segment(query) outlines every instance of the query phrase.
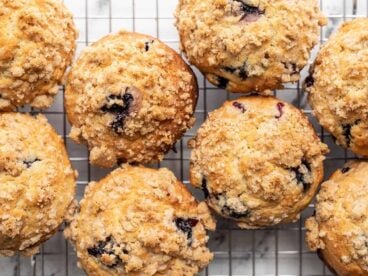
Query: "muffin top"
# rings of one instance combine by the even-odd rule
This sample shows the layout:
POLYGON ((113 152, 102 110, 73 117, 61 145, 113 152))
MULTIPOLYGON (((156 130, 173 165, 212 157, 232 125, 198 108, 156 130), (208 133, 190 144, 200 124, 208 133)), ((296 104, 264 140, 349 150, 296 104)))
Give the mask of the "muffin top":
POLYGON ((198 90, 196 79, 190 68, 176 52, 158 40, 149 36, 122 31, 117 34, 107 36, 85 49, 73 67, 68 78, 65 98, 68 117, 72 125, 70 136, 77 141, 87 143, 91 152, 90 157, 91 163, 109 168, 118 162, 139 163, 148 163, 161 159, 166 152, 171 149, 184 132, 193 125, 194 119, 193 115, 196 103, 198 90))
POLYGON ((317 197, 315 216, 308 219, 306 223, 307 233, 306 241, 310 249, 318 252, 320 256, 332 270, 339 275, 368 275, 368 225, 367 221, 368 207, 368 162, 360 161, 354 161, 346 164, 344 168, 335 172, 330 179, 321 185, 321 189, 317 197))
POLYGON ((336 139, 338 144, 346 148, 350 149, 357 154, 368 156, 368 84, 367 80, 368 72, 368 18, 362 18, 344 23, 322 48, 311 70, 311 75, 305 80, 305 88, 309 95, 309 101, 320 124, 326 128, 336 139))
POLYGON ((254 92, 263 93, 270 89, 276 89, 282 87, 281 83, 299 80, 299 72, 307 63, 311 49, 317 44, 319 36, 319 27, 325 24, 325 18, 320 12, 318 0, 210 0, 180 0, 176 12, 176 24, 180 37, 182 49, 191 63, 195 65, 203 72, 212 83, 233 92, 249 93, 254 92))
POLYGON ((71 14, 61 1, 49 0, 0 0, 0 83, 0 110, 10 110, 28 104, 36 108, 46 108, 50 106, 61 82, 66 69, 71 63, 75 52, 77 33, 71 14))
POLYGON ((81 202, 79 211, 72 217, 70 227, 66 229, 65 234, 75 245, 79 261, 83 269, 90 275, 195 275, 199 270, 208 265, 213 256, 206 247, 208 239, 206 230, 214 230, 215 224, 205 203, 198 204, 183 184, 179 182, 169 170, 165 169, 158 170, 139 167, 126 166, 117 169, 97 183, 89 183, 84 198, 81 202))
POLYGON ((190 178, 193 185, 203 190, 210 206, 223 216, 236 220, 240 227, 249 228, 257 228, 296 220, 300 212, 310 202, 323 178, 323 166, 324 154, 328 151, 327 146, 321 143, 309 121, 301 111, 289 104, 272 97, 257 97, 253 96, 227 102, 220 108, 210 113, 208 118, 198 131, 197 136, 189 143, 193 150, 191 155, 190 178))
POLYGON ((75 174, 68 159, 62 140, 48 123, 44 116, 39 115, 35 118, 25 114, 9 113, 1 113, 0 118, 0 181, 1 185, 0 198, 0 254, 11 255, 18 253, 29 255, 36 253, 38 245, 50 237, 62 222, 69 206, 73 199, 75 191, 75 174))

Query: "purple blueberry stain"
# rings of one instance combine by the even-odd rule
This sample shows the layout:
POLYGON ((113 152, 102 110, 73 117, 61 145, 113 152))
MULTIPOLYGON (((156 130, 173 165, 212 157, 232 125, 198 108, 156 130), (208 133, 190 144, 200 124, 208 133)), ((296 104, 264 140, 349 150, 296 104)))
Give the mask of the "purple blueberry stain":
POLYGON ((345 167, 341 169, 342 174, 344 174, 350 171, 352 169, 349 167, 345 167))
POLYGON ((36 162, 38 162, 42 160, 38 158, 34 158, 32 159, 28 159, 23 161, 23 164, 27 167, 25 168, 29 168, 36 162))
POLYGON ((219 88, 226 89, 228 85, 229 81, 229 80, 223 77, 219 76, 217 78, 217 85, 219 88))
POLYGON ((127 91, 130 89, 126 89, 126 92, 122 95, 109 95, 106 99, 107 103, 101 107, 101 111, 104 113, 109 113, 114 115, 115 117, 113 121, 111 122, 110 127, 117 133, 121 133, 122 130, 124 126, 124 123, 126 119, 129 115, 129 110, 133 101, 134 101, 134 98, 132 94, 127 91))
POLYGON ((264 11, 259 9, 259 7, 252 6, 245 3, 244 2, 243 0, 233 0, 240 3, 241 12, 243 13, 240 19, 240 21, 250 22, 254 22, 258 20, 260 16, 264 14, 265 13, 264 11))
POLYGON ((194 218, 190 218, 186 219, 178 217, 178 218, 175 219, 175 224, 178 229, 187 235, 187 238, 189 242, 190 245, 192 241, 192 232, 194 227, 198 224, 199 220, 194 218))
POLYGON ((285 104, 281 102, 280 102, 276 104, 277 108, 278 111, 280 113, 274 117, 277 119, 279 119, 283 116, 284 112, 283 110, 285 106, 285 104))
POLYGON ((246 80, 248 77, 247 64, 245 61, 243 65, 238 67, 226 66, 223 69, 224 71, 234 75, 241 79, 242 80, 246 80))
POLYGON ((234 103, 233 101, 233 105, 232 103, 233 107, 236 107, 234 108, 238 109, 243 113, 247 112, 246 111, 246 109, 243 104, 236 101, 234 103))
POLYGON ((226 205, 223 207, 222 207, 221 211, 223 214, 232 218, 239 219, 244 218, 249 216, 250 212, 248 210, 244 212, 240 212, 236 211, 232 208, 226 205))
POLYGON ((315 82, 313 75, 309 75, 305 80, 305 84, 307 88, 312 87, 314 84, 314 80, 315 82))
MULTIPOLYGON (((98 259, 103 255, 106 254, 114 257, 115 261, 115 263, 111 265, 108 265, 108 267, 112 268, 120 264, 122 264, 122 260, 120 258, 118 254, 116 254, 114 247, 119 246, 111 236, 108 236, 104 241, 100 241, 94 246, 87 249, 88 254, 98 259)), ((124 249, 123 250, 123 254, 128 254, 128 250, 124 249)))
POLYGON ((303 187, 303 191, 308 191, 311 185, 312 184, 310 180, 307 180, 307 176, 310 176, 311 172, 311 167, 309 163, 304 159, 303 158, 301 165, 297 167, 291 168, 289 170, 294 173, 295 177, 297 183, 302 185, 303 187))

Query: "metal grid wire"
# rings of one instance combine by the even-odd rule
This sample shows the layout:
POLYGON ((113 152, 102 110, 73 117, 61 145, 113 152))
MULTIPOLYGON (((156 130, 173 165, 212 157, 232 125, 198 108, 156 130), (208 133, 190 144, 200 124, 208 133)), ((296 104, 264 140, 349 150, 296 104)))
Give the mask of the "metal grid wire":
MULTIPOLYGON (((216 232, 211 234, 209 245, 216 258, 200 275, 332 275, 315 254, 308 251, 304 244, 305 229, 303 221, 313 213, 313 203, 303 213, 299 222, 283 226, 259 230, 241 230, 231 222, 218 218, 218 226, 216 232)), ((178 0, 64 0, 65 4, 73 11, 76 23, 80 31, 77 56, 83 48, 106 34, 123 28, 129 30, 153 35, 177 50, 179 45, 178 37, 174 25, 173 13, 178 0)), ((77 268, 75 252, 64 238, 61 229, 55 236, 41 247, 40 253, 32 258, 18 256, 0 259, 0 275, 48 275, 52 276, 71 275, 84 275, 83 271, 77 268)), ((186 184, 197 198, 202 199, 200 193, 190 187, 188 177, 190 152, 187 147, 187 142, 195 133, 210 111, 220 106, 225 100, 237 98, 240 94, 230 94, 209 84, 197 70, 193 68, 197 75, 200 89, 200 95, 196 112, 197 122, 194 128, 187 133, 177 145, 177 152, 170 152, 163 161, 154 167, 168 167, 186 184)), ((88 162, 88 152, 84 146, 77 145, 68 139, 69 127, 63 106, 64 87, 61 87, 54 105, 44 113, 50 122, 63 137, 74 167, 80 174, 77 187, 78 200, 83 196, 84 189, 88 182, 102 178, 109 170, 91 167, 88 162)), ((300 83, 287 85, 283 90, 274 92, 275 96, 292 103, 303 110, 311 120, 322 140, 329 145, 331 151, 325 163, 327 176, 350 159, 356 158, 353 154, 335 145, 330 135, 323 130, 312 116, 300 83)), ((320 4, 329 19, 329 24, 322 29, 320 41, 322 44, 341 22, 358 17, 368 17, 368 0, 322 0, 320 4)), ((320 47, 316 47, 312 54, 312 61, 320 47)), ((306 77, 308 68, 302 71, 302 80, 306 77)), ((22 109, 27 112, 39 112, 36 110, 22 109)))

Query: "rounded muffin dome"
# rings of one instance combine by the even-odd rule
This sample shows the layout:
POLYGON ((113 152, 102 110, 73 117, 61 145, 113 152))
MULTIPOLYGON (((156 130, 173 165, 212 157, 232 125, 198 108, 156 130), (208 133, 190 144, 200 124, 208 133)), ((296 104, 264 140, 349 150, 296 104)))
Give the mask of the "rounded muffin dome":
POLYGON ((327 151, 327 146, 321 143, 313 128, 304 114, 292 105, 272 97, 257 97, 253 96, 227 102, 223 106, 209 114, 208 118, 200 128, 195 138, 189 142, 193 150, 191 154, 190 177, 192 185, 203 190, 207 203, 218 213, 223 216, 235 220, 241 228, 259 228, 294 221, 299 218, 300 212, 307 206, 314 196, 323 178, 323 165, 324 155, 327 151))
POLYGON ((214 256, 206 246, 208 238, 205 230, 214 230, 215 224, 205 203, 198 203, 182 183, 180 183, 168 169, 151 169, 140 167, 132 167, 126 165, 115 170, 99 182, 89 183, 84 197, 76 214, 72 217, 70 227, 66 229, 65 234, 74 243, 81 266, 88 275, 110 276, 114 275, 195 275, 202 269, 207 266, 214 256))
POLYGON ((320 124, 332 134, 338 144, 350 150, 359 155, 368 156, 368 83, 367 79, 368 73, 368 18, 363 18, 344 23, 322 48, 317 57, 314 64, 311 68, 310 76, 306 79, 304 84, 305 90, 309 93, 308 98, 314 114, 317 118, 320 124))
POLYGON ((200 69, 211 83, 232 92, 251 93, 267 93, 271 89, 281 88, 283 83, 296 81, 301 77, 299 73, 307 63, 312 48, 318 43, 320 26, 325 24, 325 18, 320 12, 318 0, 184 0, 180 0, 176 12, 176 25, 179 32, 182 49, 189 61, 200 69))
POLYGON ((52 105, 54 97, 58 91, 58 86, 62 81, 66 68, 71 64, 76 47, 77 32, 71 14, 61 1, 51 0, 0 0, 0 97, 0 110, 11 110, 28 104, 36 108, 46 108, 52 105))
POLYGON ((13 255, 17 253, 25 255, 32 255, 36 253, 40 244, 48 239, 57 231, 74 199, 76 174, 72 168, 65 149, 63 141, 49 124, 44 116, 39 115, 35 118, 29 115, 13 113, 1 113, 0 118, 0 206, 0 255, 13 255))
POLYGON ((306 239, 307 244, 310 249, 317 252, 320 257, 333 272, 337 275, 368 275, 368 225, 367 221, 368 207, 368 162, 362 161, 353 161, 346 164, 341 170, 337 170, 329 179, 321 185, 321 189, 317 197, 315 215, 306 221, 307 234, 306 239))
POLYGON ((191 69, 176 52, 155 38, 140 34, 122 31, 117 34, 108 35, 84 50, 69 74, 65 97, 65 104, 69 120, 72 126, 70 135, 75 141, 88 144, 90 151, 90 160, 92 164, 109 167, 121 162, 140 164, 161 160, 166 152, 172 149, 177 140, 181 138, 185 131, 193 125, 195 120, 193 114, 196 106, 198 90, 196 78, 191 69))

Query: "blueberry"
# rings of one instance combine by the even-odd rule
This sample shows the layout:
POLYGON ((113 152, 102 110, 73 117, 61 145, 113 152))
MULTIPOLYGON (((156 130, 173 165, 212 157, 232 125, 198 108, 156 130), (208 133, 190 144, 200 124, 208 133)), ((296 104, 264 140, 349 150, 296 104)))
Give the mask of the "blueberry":
POLYGON ((243 104, 240 103, 236 101, 231 104, 236 108, 240 110, 241 110, 242 113, 245 113, 246 109, 243 104))
POLYGON ((304 159, 303 158, 301 165, 297 167, 292 168, 288 169, 293 172, 294 172, 297 183, 303 185, 303 191, 307 191, 310 187, 312 183, 310 181, 306 181, 306 175, 311 174, 311 168, 309 163, 304 159), (302 167, 302 166, 306 168, 307 170, 307 172, 305 173, 302 167))
POLYGON ((198 223, 200 221, 194 218, 190 218, 186 219, 178 217, 175 220, 176 227, 183 232, 187 234, 187 238, 191 244, 192 234, 192 228, 196 226, 198 223))
POLYGON ((26 168, 30 168, 31 167, 33 163, 41 161, 41 159, 37 158, 32 159, 24 160, 23 163, 26 167, 26 168))
POLYGON ((207 186, 207 180, 204 178, 203 177, 202 184, 201 188, 204 194, 204 196, 206 199, 210 197, 210 193, 207 186))
POLYGON ((129 93, 127 88, 126 92, 122 95, 109 95, 106 99, 107 103, 101 107, 101 111, 105 113, 110 113, 115 115, 114 119, 110 125, 111 129, 112 127, 116 133, 120 133, 124 125, 124 122, 126 118, 127 118, 129 114, 129 110, 134 99, 133 95, 129 93), (118 103, 111 103, 112 101, 116 101, 116 100, 120 102, 118 103))
POLYGON ((154 40, 150 41, 145 42, 145 50, 146 52, 149 51, 150 47, 150 45, 154 43, 154 40))
POLYGON ((229 80, 223 77, 219 76, 218 75, 217 85, 219 88, 226 89, 229 82, 229 80))
POLYGON ((346 141, 347 147, 350 147, 351 141, 353 137, 352 136, 351 131, 352 125, 350 124, 343 124, 342 127, 343 131, 343 135, 344 135, 346 141))
POLYGON ((243 13, 243 14, 240 20, 253 21, 259 16, 265 13, 257 7, 249 5, 243 2, 243 0, 232 0, 238 2, 241 4, 241 10, 243 13), (249 19, 252 15, 254 17, 250 20, 246 20, 249 19))
POLYGON ((349 167, 345 167, 341 169, 341 172, 344 174, 350 171, 351 168, 349 167))
POLYGON ((280 102, 278 103, 277 104, 277 108, 279 112, 279 115, 275 116, 276 119, 280 119, 282 117, 283 113, 283 109, 285 105, 284 103, 280 102))
MULTIPOLYGON (((114 247, 117 245, 114 239, 110 236, 103 241, 99 241, 96 245, 92 247, 87 249, 88 254, 94 257, 99 258, 104 254, 111 255, 115 257, 115 263, 111 265, 108 265, 108 267, 112 268, 122 263, 122 261, 119 256, 119 255, 115 253, 114 247)), ((128 252, 126 249, 122 249, 124 254, 128 254, 128 252)))
POLYGON ((299 73, 299 70, 296 64, 295 63, 283 62, 282 62, 285 68, 285 69, 289 69, 289 68, 291 64, 292 72, 290 73, 295 74, 299 73))
POLYGON ((243 65, 239 67, 235 67, 227 66, 223 68, 223 70, 236 76, 243 80, 246 80, 248 77, 247 65, 245 62, 243 65))
POLYGON ((305 79, 305 83, 306 87, 310 87, 314 85, 314 79, 312 74, 310 75, 305 79))
POLYGON ((233 209, 230 207, 226 205, 221 209, 221 212, 227 216, 237 219, 243 218, 249 216, 249 212, 250 213, 248 210, 244 212, 238 212, 233 209))

